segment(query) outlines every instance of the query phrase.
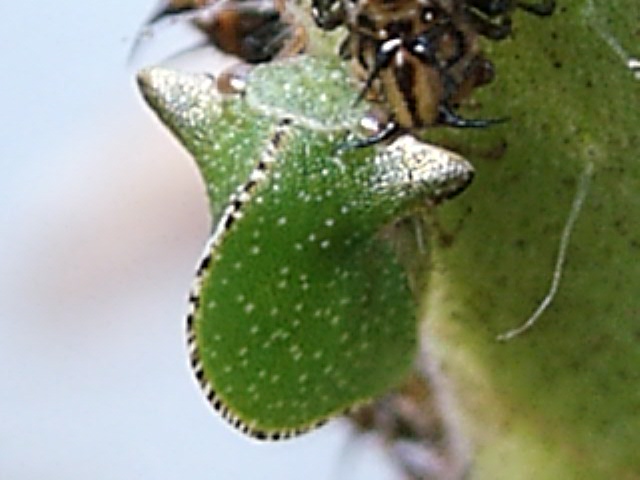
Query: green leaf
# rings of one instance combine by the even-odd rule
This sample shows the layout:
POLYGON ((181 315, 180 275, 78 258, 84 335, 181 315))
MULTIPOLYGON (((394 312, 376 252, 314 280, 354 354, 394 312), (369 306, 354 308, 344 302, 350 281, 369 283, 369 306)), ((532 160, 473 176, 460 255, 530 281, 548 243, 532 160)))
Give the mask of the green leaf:
POLYGON ((496 64, 496 82, 474 97, 480 105, 467 110, 468 115, 509 116, 507 124, 476 132, 446 131, 430 132, 426 134, 471 159, 478 172, 473 188, 442 211, 441 223, 457 227, 452 246, 434 246, 434 266, 424 307, 428 314, 423 336, 433 360, 445 371, 448 394, 456 401, 447 405, 450 415, 457 419, 473 450, 468 459, 474 479, 567 479, 640 478, 640 221, 640 82, 627 67, 628 52, 640 56, 638 29, 640 5, 636 0, 596 1, 564 0, 551 18, 539 19, 519 12, 514 19, 514 39, 487 45, 488 55, 496 64), (531 330, 507 343, 496 341, 496 336, 524 323, 549 291, 560 241, 580 180, 592 165, 593 171, 590 187, 569 242, 556 297, 531 330))

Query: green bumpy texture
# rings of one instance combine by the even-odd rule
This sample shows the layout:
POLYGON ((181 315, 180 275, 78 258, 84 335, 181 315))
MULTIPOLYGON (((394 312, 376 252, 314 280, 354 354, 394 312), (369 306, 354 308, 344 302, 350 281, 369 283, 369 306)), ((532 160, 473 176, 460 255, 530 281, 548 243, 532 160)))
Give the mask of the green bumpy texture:
POLYGON ((471 178, 471 166, 463 159, 407 137, 387 148, 338 148, 351 140, 364 111, 352 106, 358 92, 349 86, 349 73, 331 61, 302 57, 255 69, 250 77, 245 95, 220 96, 210 78, 156 69, 141 73, 141 86, 148 102, 195 157, 208 189, 215 229, 191 296, 190 336, 194 350, 194 367, 212 403, 237 427, 259 438, 280 438, 305 431, 330 417, 386 391, 402 380, 413 363, 417 341, 417 305, 405 270, 380 230, 428 199, 444 198, 466 186, 471 178))
POLYGON ((433 243, 433 273, 423 302, 428 314, 423 338, 436 362, 446 371, 450 397, 456 400, 449 407, 469 445, 470 480, 560 480, 640 479, 640 164, 640 81, 627 64, 631 57, 640 58, 640 3, 636 0, 559 0, 556 12, 550 18, 537 18, 518 11, 514 16, 514 38, 503 42, 485 42, 485 50, 496 66, 496 81, 473 96, 476 104, 465 109, 466 116, 510 116, 508 123, 478 132, 444 130, 428 132, 428 138, 460 152, 473 162, 477 173, 473 187, 441 212, 441 224, 456 226, 455 242, 446 248, 433 243), (572 234, 557 295, 534 328, 507 343, 496 342, 496 336, 523 323, 548 291, 562 233, 580 177, 593 165, 591 185, 572 234))
POLYGON ((292 131, 272 171, 271 180, 260 185, 255 192, 256 203, 245 209, 242 219, 232 226, 219 249, 222 258, 213 261, 201 294, 201 310, 196 318, 196 329, 205 372, 227 405, 246 423, 266 432, 304 428, 388 389, 403 377, 412 361, 416 342, 415 304, 408 288, 406 273, 400 268, 389 248, 373 236, 382 221, 390 216, 386 206, 374 211, 370 199, 360 197, 354 192, 367 192, 360 185, 368 158, 345 157, 342 165, 326 161, 326 152, 335 144, 308 132, 292 131))

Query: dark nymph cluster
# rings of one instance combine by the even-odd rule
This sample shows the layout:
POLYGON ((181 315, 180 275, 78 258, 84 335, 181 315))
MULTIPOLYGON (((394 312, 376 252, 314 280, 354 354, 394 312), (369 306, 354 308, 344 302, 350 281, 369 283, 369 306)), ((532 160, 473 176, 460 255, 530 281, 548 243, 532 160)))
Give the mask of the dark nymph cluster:
POLYGON ((538 15, 550 15, 555 7, 553 0, 538 4, 527 4, 506 0, 314 0, 312 14, 319 28, 330 30, 343 26, 349 31, 340 51, 342 56, 351 61, 355 73, 363 82, 362 96, 385 106, 387 117, 385 125, 378 133, 362 142, 366 145, 389 139, 407 131, 411 132, 437 125, 443 125, 462 128, 487 126, 501 120, 493 119, 466 119, 456 114, 455 107, 475 89, 492 81, 494 76, 493 64, 481 54, 479 39, 480 35, 497 41, 508 37, 511 32, 511 13, 516 7, 538 15))
MULTIPOLYGON (((476 89, 493 81, 495 74, 493 64, 481 51, 480 37, 496 41, 508 38, 512 31, 512 14, 518 9, 540 16, 550 15, 555 9, 555 0, 537 0, 541 3, 528 3, 515 0, 311 0, 310 15, 317 26, 326 31, 342 28, 347 33, 337 53, 349 62, 354 76, 362 85, 358 101, 366 99, 374 105, 376 122, 373 133, 352 145, 362 147, 392 140, 405 133, 418 133, 429 127, 481 128, 500 122, 504 119, 463 118, 457 111, 458 106, 476 89)), ((204 36, 204 42, 249 64, 261 63, 296 54, 305 50, 309 38, 290 11, 300 7, 284 0, 171 0, 161 6, 147 23, 147 27, 167 18, 186 17, 204 36)))

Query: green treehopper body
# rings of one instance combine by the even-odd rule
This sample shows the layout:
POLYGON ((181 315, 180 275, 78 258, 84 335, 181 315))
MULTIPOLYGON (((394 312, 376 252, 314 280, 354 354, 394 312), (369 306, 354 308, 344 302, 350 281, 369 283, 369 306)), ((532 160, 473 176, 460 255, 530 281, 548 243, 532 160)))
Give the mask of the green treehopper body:
POLYGON ((329 418, 390 389, 403 379, 412 364, 417 342, 417 313, 407 274, 380 233, 382 227, 429 201, 445 199, 462 190, 472 179, 473 168, 461 157, 405 135, 388 146, 363 149, 338 148, 357 128, 364 111, 352 105, 358 90, 349 84, 349 75, 338 65, 325 60, 302 57, 258 67, 251 73, 244 94, 225 96, 216 91, 214 79, 205 75, 188 75, 161 69, 144 70, 140 75, 141 89, 150 105, 196 159, 209 195, 214 227, 191 292, 188 331, 193 368, 209 400, 233 426, 258 439, 282 439, 307 431, 329 418))

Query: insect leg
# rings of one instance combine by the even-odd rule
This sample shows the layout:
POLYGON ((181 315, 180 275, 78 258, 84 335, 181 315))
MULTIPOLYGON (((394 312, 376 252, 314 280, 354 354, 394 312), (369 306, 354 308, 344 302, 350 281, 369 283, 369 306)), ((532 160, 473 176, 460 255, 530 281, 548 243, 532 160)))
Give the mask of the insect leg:
POLYGON ((493 17, 499 16, 507 13, 511 9, 512 5, 512 0, 468 0, 467 5, 479 11, 488 16, 493 17))
POLYGON ((503 17, 498 21, 490 21, 487 17, 480 15, 476 12, 471 10, 467 10, 467 17, 477 32, 481 35, 492 40, 502 40, 508 37, 512 31, 512 23, 510 17, 503 17))
POLYGON ((542 0, 538 3, 517 2, 517 5, 519 8, 529 13, 539 16, 548 16, 552 14, 555 10, 556 4, 555 0, 542 0))
POLYGON ((371 136, 354 140, 340 145, 339 150, 343 150, 363 148, 369 147, 392 139, 403 133, 402 129, 395 121, 389 121, 381 130, 371 136))
POLYGON ((373 67, 370 72, 360 93, 353 104, 356 105, 361 102, 366 94, 370 89, 373 83, 383 68, 387 67, 402 44, 400 39, 392 39, 383 43, 376 53, 373 67))
POLYGON ((440 124, 457 128, 484 128, 496 124, 505 122, 508 118, 484 119, 467 119, 462 117, 455 113, 449 105, 443 103, 439 107, 439 112, 438 123, 440 124))

